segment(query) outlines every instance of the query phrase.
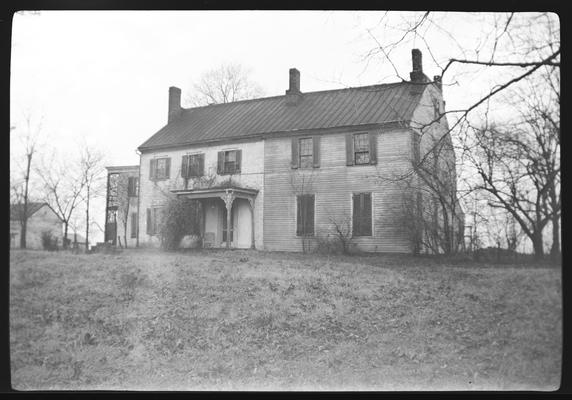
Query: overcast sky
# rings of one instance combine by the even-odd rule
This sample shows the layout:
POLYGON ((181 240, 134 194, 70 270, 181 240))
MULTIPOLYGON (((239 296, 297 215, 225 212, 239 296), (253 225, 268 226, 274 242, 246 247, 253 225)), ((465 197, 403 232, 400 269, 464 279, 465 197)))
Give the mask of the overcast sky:
MULTIPOLYGON (((44 118, 44 133, 58 148, 73 147, 79 139, 98 144, 105 151, 108 165, 137 164, 139 159, 134 150, 166 123, 168 87, 172 85, 187 91, 202 72, 226 62, 238 63, 252 70, 252 79, 260 84, 268 96, 284 94, 288 84, 288 68, 295 67, 301 70, 301 91, 314 91, 398 81, 394 68, 380 56, 365 60, 363 56, 377 44, 367 30, 373 28, 378 40, 387 40, 397 32, 380 31, 379 21, 382 12, 308 11, 178 11, 174 12, 116 11, 44 11, 37 15, 15 15, 13 27, 13 46, 11 76, 11 108, 12 126, 21 125, 22 116, 26 114, 44 118)), ((404 46, 392 54, 392 59, 400 75, 407 79, 411 69, 410 46, 404 46)), ((434 43, 433 52, 444 59, 451 44, 434 43)), ((439 71, 424 54, 426 74, 431 77, 439 71)), ((461 31, 478 33, 479 27, 474 24, 461 31)), ((457 105, 458 99, 448 97, 448 106, 457 105)), ((400 15, 396 12, 394 19, 398 24, 400 15)))
MULTIPOLYGON (((441 23, 445 30, 437 26, 423 38, 411 37, 390 54, 392 64, 379 52, 371 57, 365 57, 379 42, 386 45, 400 39, 405 18, 412 13, 390 12, 298 11, 42 11, 38 14, 15 14, 13 21, 11 72, 11 136, 11 152, 23 130, 23 119, 27 114, 37 121, 42 118, 42 136, 45 140, 44 152, 58 151, 60 157, 73 156, 81 142, 95 145, 105 152, 105 165, 131 165, 140 162, 135 149, 166 123, 168 86, 178 86, 186 93, 202 73, 223 63, 237 63, 251 69, 251 79, 261 85, 267 96, 282 95, 288 86, 288 69, 294 67, 301 71, 301 90, 305 92, 400 81, 408 78, 411 67, 411 48, 418 47, 423 51, 424 71, 431 79, 450 57, 462 54, 477 59, 487 51, 480 46, 492 14, 440 13, 432 17, 433 23, 441 23)), ((459 66, 457 70, 450 71, 444 80, 444 96, 449 110, 462 108, 492 87, 490 83, 503 72, 459 66)))

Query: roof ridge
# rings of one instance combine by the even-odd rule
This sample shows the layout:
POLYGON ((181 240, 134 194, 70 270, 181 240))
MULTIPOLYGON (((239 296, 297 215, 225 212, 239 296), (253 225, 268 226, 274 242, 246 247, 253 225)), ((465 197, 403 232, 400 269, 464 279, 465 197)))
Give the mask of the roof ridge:
MULTIPOLYGON (((370 88, 379 88, 391 86, 395 86, 403 84, 411 84, 412 82, 403 80, 405 81, 397 82, 385 83, 362 86, 352 86, 344 88, 334 89, 330 89, 317 91, 307 92, 302 92, 302 95, 322 94, 328 92, 334 92, 350 90, 356 90, 370 88)), ((231 102, 223 103, 215 103, 207 105, 187 108, 182 108, 182 111, 185 112, 200 109, 224 106, 228 106, 239 103, 253 102, 286 97, 286 94, 280 95, 264 97, 249 99, 245 99, 231 102)))

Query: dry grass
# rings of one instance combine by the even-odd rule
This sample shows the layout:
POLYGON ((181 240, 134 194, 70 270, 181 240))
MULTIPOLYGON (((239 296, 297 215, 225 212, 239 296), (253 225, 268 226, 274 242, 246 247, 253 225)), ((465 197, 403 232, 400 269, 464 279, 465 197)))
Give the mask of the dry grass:
POLYGON ((465 264, 404 256, 336 257, 247 251, 180 253, 132 250, 116 255, 80 255, 26 251, 14 251, 10 256, 11 293, 10 316, 12 379, 14 389, 35 389, 292 390, 318 389, 331 390, 479 390, 554 390, 559 386, 562 332, 560 268, 465 264))

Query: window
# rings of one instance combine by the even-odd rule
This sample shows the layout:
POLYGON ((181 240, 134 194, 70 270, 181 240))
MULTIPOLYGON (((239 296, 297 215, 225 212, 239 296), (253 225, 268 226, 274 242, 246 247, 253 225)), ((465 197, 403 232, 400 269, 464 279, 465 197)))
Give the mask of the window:
POLYGON ((231 150, 229 151, 222 151, 218 153, 218 161, 217 172, 219 175, 240 173, 241 169, 241 150, 231 150))
POLYGON ((372 208, 371 193, 359 193, 353 195, 353 226, 352 232, 353 236, 372 236, 372 208))
POLYGON ((315 197, 312 193, 311 195, 303 195, 297 196, 297 236, 312 236, 314 233, 314 209, 315 197))
POLYGON ((131 216, 131 238, 136 238, 137 236, 137 226, 138 224, 137 213, 132 213, 131 216))
POLYGON ((161 212, 161 208, 148 208, 147 211, 147 234, 150 235, 155 235, 158 233, 160 224, 161 212))
POLYGON ((313 168, 313 143, 312 138, 304 138, 299 140, 299 158, 300 158, 299 162, 300 168, 313 168))
POLYGON ((199 177, 204 175, 204 154, 194 154, 190 155, 185 155, 182 160, 181 175, 184 178, 199 177))
POLYGON ((131 197, 137 197, 138 193, 138 178, 136 177, 128 177, 128 196, 131 197))
POLYGON ((358 134, 354 135, 354 162, 356 165, 365 164, 370 164, 369 149, 369 141, 367 132, 362 134, 358 134))
POLYGON ((291 167, 295 169, 298 168, 318 168, 320 165, 320 136, 315 136, 311 137, 303 138, 292 137, 292 150, 291 167))
POLYGON ((170 174, 170 163, 171 159, 168 157, 161 158, 150 159, 150 180, 157 180, 168 179, 170 174))
POLYGON ((348 166, 357 165, 372 165, 377 164, 377 133, 374 132, 366 133, 356 133, 354 134, 350 133, 346 134, 346 161, 348 166))

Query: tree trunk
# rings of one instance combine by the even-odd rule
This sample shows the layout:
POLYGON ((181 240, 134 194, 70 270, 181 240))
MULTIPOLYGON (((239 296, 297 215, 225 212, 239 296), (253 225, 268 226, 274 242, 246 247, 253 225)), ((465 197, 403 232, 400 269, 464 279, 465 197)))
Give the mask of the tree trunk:
POLYGON ((27 155, 27 166, 25 179, 25 183, 24 198, 22 221, 21 220, 22 230, 20 240, 20 248, 25 249, 27 245, 26 243, 27 231, 28 209, 28 198, 29 182, 31 165, 32 155, 31 153, 27 155))
POLYGON ((85 247, 86 253, 89 249, 89 205, 90 195, 89 184, 87 187, 86 207, 86 230, 85 243, 85 247))
POLYGON ((558 262, 560 258, 560 235, 559 220, 558 216, 554 216, 552 220, 552 234, 553 238, 552 245, 550 253, 551 260, 554 262, 558 262))
POLYGON ((542 235, 542 231, 538 232, 539 231, 535 232, 534 232, 531 238, 533 244, 534 256, 535 259, 538 260, 542 259, 544 255, 543 244, 542 235))
POLYGON ((63 248, 66 249, 67 249, 68 245, 68 237, 67 239, 68 233, 68 223, 66 220, 64 223, 64 231, 63 248))

